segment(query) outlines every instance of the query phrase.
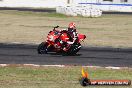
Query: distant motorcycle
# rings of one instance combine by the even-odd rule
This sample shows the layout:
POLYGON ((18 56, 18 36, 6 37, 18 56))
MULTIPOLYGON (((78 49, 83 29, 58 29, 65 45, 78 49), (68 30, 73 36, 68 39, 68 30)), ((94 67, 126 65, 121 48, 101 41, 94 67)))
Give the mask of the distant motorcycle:
MULTIPOLYGON (((47 40, 46 41, 41 43, 41 45, 40 43, 37 50, 38 52, 38 54, 47 54, 49 52, 54 52, 59 53, 63 55, 75 55, 81 48, 81 41, 83 41, 86 37, 86 36, 82 34, 78 34, 78 37, 74 43, 70 45, 66 44, 68 43, 66 42, 70 40, 70 38, 67 32, 68 31, 62 31, 61 33, 58 31, 50 31, 47 37, 47 40), (63 49, 64 45, 65 47, 69 47, 68 48, 65 52, 63 49), (63 41, 63 43, 57 42, 54 41, 63 41)), ((58 27, 59 26, 55 27, 54 28, 54 29, 58 27)))

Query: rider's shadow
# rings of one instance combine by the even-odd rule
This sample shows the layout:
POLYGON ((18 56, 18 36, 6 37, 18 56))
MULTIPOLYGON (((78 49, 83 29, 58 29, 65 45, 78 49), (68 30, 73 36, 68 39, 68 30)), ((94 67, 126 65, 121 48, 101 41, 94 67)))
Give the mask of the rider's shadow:
POLYGON ((81 56, 83 54, 77 54, 71 55, 67 55, 59 53, 47 53, 51 55, 55 55, 66 56, 81 56))

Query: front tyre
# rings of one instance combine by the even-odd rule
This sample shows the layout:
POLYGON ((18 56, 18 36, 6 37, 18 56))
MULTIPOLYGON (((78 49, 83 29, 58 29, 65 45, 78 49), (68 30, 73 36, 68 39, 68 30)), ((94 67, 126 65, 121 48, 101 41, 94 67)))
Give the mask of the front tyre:
POLYGON ((41 42, 43 43, 39 44, 37 51, 38 51, 38 54, 47 54, 47 48, 48 44, 45 42, 41 42))

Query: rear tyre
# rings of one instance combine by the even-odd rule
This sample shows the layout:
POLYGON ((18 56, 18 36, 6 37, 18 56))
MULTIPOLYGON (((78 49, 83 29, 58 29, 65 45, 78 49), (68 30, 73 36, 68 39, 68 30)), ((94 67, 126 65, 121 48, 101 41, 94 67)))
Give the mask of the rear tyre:
POLYGON ((45 42, 41 42, 43 43, 39 44, 37 51, 38 51, 38 54, 47 54, 47 50, 48 52, 47 48, 48 44, 45 42))
POLYGON ((77 44, 73 45, 69 51, 69 54, 74 55, 76 55, 79 50, 80 50, 81 46, 81 44, 77 44))
POLYGON ((71 55, 76 55, 79 50, 80 50, 81 46, 81 44, 74 44, 72 45, 71 45, 70 49, 66 52, 63 51, 62 55, 64 56, 71 55))

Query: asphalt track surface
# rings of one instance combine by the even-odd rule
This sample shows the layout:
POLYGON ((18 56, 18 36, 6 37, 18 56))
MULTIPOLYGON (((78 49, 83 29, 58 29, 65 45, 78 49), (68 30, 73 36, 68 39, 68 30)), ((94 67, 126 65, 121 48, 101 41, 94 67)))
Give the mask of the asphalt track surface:
POLYGON ((33 45, 19 44, 6 44, 0 43, 0 64, 30 64, 47 65, 72 65, 87 66, 85 65, 92 66, 108 66, 125 67, 132 67, 132 49, 127 49, 111 48, 107 48, 91 47, 83 48, 79 51, 77 55, 73 56, 66 56, 58 55, 55 53, 46 54, 40 55, 37 53, 37 45, 33 45))
MULTIPOLYGON (((41 55, 37 54, 37 45, 33 45, 19 44, 6 44, 0 43, 0 64, 30 64, 47 65, 80 65, 86 66, 84 65, 93 66, 109 66, 126 67, 132 67, 132 49, 127 49, 111 48, 103 47, 105 48, 93 47, 86 47, 82 48, 76 56, 66 56, 58 55, 54 53, 47 54, 41 55)), ((0 7, 0 10, 12 10, 25 11, 42 12, 55 12, 55 9, 41 9, 23 8, 10 8, 0 7)), ((132 13, 128 13, 110 12, 104 12, 104 14, 132 14, 132 13)))

